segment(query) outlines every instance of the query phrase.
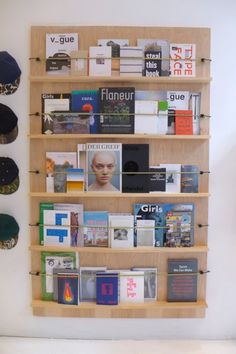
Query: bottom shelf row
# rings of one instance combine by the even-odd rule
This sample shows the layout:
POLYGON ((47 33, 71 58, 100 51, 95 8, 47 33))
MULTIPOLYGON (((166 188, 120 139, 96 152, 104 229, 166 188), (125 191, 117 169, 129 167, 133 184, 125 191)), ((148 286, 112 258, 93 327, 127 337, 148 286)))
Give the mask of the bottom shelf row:
POLYGON ((204 299, 200 290, 205 271, 199 269, 198 258, 168 258, 166 271, 161 272, 159 267, 146 267, 134 266, 129 269, 110 269, 104 266, 79 266, 77 254, 72 252, 41 252, 41 271, 31 272, 34 286, 37 282, 38 293, 33 295, 33 313, 40 316, 91 317, 195 317, 203 317, 206 306, 204 299))
POLYGON ((92 318, 201 318, 205 316, 205 312, 207 305, 205 301, 174 303, 162 301, 129 305, 131 304, 122 304, 115 306, 96 305, 95 303, 82 303, 78 306, 74 305, 69 306, 50 301, 35 300, 32 302, 33 314, 36 316, 70 317, 92 318))

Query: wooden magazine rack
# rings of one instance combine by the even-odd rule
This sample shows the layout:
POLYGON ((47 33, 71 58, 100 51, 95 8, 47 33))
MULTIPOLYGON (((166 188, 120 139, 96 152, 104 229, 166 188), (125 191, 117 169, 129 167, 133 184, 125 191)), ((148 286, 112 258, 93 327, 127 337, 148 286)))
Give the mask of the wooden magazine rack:
MULTIPOLYGON (((210 59, 210 30, 206 28, 169 28, 147 27, 110 27, 85 26, 41 27, 36 26, 31 28, 30 77, 30 106, 29 111, 30 129, 29 138, 30 160, 29 171, 45 171, 45 152, 50 151, 75 151, 78 143, 97 141, 110 141, 126 143, 148 143, 150 148, 150 165, 155 165, 159 163, 197 164, 202 171, 209 171, 209 118, 200 119, 200 135, 111 135, 76 135, 72 134, 58 135, 41 135, 41 117, 33 114, 41 111, 41 94, 69 92, 76 89, 94 89, 104 86, 133 86, 137 89, 160 90, 181 90, 201 92, 201 112, 209 116, 210 70, 210 64, 208 60, 201 60, 201 58, 210 59), (97 39, 106 38, 128 38, 131 45, 136 45, 137 38, 153 38, 166 39, 178 43, 195 43, 197 56, 196 67, 196 77, 188 78, 159 77, 155 78, 137 77, 88 77, 47 75, 45 71, 45 41, 46 33, 68 33, 76 31, 79 35, 80 48, 89 50, 89 46, 97 45, 97 39)), ((39 221, 39 202, 83 203, 86 210, 107 210, 111 212, 132 212, 133 203, 163 202, 161 203, 191 202, 195 203, 195 230, 194 234, 195 242, 193 247, 185 248, 136 248, 123 250, 110 248, 63 248, 63 251, 70 251, 79 252, 79 261, 81 266, 105 266, 109 268, 156 267, 158 271, 157 282, 157 301, 149 303, 131 305, 103 306, 92 303, 81 303, 77 306, 61 305, 53 302, 41 301, 41 277, 32 275, 32 302, 33 314, 39 316, 129 318, 191 318, 204 317, 207 306, 206 301, 206 274, 198 275, 198 302, 180 302, 170 303, 166 301, 167 295, 167 258, 198 258, 199 269, 207 270, 207 227, 198 227, 197 224, 208 225, 208 174, 199 175, 199 193, 168 194, 164 193, 146 194, 130 193, 107 193, 103 195, 94 192, 76 194, 64 193, 47 193, 45 186, 45 173, 30 173, 30 225, 36 225, 39 221)), ((39 245, 38 227, 30 226, 30 232, 31 272, 40 272, 40 252, 45 251, 62 251, 62 247, 48 247, 39 245)))

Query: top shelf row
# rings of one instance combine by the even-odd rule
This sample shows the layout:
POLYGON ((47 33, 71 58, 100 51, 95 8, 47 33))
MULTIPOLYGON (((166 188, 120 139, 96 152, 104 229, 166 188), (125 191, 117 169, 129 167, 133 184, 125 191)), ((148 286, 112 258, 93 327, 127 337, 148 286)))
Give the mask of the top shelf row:
POLYGON ((88 35, 87 27, 80 26, 46 27, 32 27, 31 33, 30 78, 32 82, 68 82, 80 81, 84 82, 105 81, 119 82, 126 81, 148 82, 151 78, 159 82, 176 82, 176 79, 186 79, 193 83, 207 83, 210 79, 210 51, 205 44, 209 39, 210 32, 208 28, 203 29, 195 28, 188 29, 182 28, 164 28, 142 27, 112 27, 112 32, 109 26, 90 26, 88 35))

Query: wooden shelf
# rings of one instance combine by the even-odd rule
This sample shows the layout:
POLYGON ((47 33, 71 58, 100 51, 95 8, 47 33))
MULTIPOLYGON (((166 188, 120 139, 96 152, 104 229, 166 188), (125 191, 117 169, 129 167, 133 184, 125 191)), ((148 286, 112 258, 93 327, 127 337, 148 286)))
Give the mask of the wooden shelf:
POLYGON ((49 301, 33 300, 32 305, 34 315, 39 316, 73 317, 80 317, 84 318, 88 317, 101 318, 171 318, 201 318, 205 316, 205 309, 208 307, 205 301, 173 303, 162 301, 138 304, 122 304, 114 306, 97 305, 94 303, 86 303, 84 302, 78 305, 64 305, 49 301))
POLYGON ((28 135, 29 139, 51 140, 70 139, 80 139, 78 140, 85 139, 85 140, 92 139, 110 139, 108 140, 117 139, 139 139, 172 140, 209 140, 211 136, 207 135, 162 135, 135 134, 111 134, 113 135, 105 134, 49 134, 51 135, 43 134, 30 134, 32 135, 28 135))
MULTIPOLYGON (((69 247, 51 246, 31 245, 29 248, 30 251, 39 252, 70 252, 89 253, 93 253, 97 254, 98 253, 111 254, 128 253, 132 254, 133 253, 146 254, 169 253, 177 253, 175 254, 186 252, 186 247, 169 248, 171 247, 149 247, 145 248, 137 247, 127 249, 123 248, 123 249, 99 247, 69 247)), ((204 253, 208 252, 207 246, 195 246, 193 247, 188 247, 187 249, 188 253, 204 253)))
POLYGON ((104 193, 96 192, 89 192, 67 193, 59 193, 39 192, 30 192, 29 195, 30 197, 51 198, 61 198, 65 197, 74 198, 141 198, 186 198, 190 199, 195 198, 207 198, 211 195, 208 193, 157 193, 124 193, 108 192, 104 193))
MULTIPOLYGON (((85 210, 106 210, 111 213, 132 213, 134 203, 194 203, 195 208, 194 221, 194 246, 177 248, 163 247, 133 248, 125 249, 90 247, 77 247, 43 246, 39 245, 39 227, 30 227, 31 270, 42 272, 41 263, 41 252, 79 252, 79 266, 105 266, 109 269, 129 269, 133 267, 155 267, 159 275, 157 289, 158 301, 138 304, 120 304, 116 306, 107 306, 84 302, 78 305, 64 305, 49 301, 42 301, 42 285, 40 276, 32 276, 32 309, 35 316, 95 318, 203 318, 207 307, 206 301, 206 276, 198 276, 197 302, 181 302, 171 303, 167 302, 167 284, 168 262, 169 257, 176 259, 192 257, 198 259, 198 269, 207 269, 207 258, 208 248, 207 241, 208 227, 198 228, 197 223, 208 224, 209 175, 206 173, 199 178, 199 193, 132 193, 106 192, 47 193, 45 187, 45 152, 50 151, 77 151, 77 144, 95 141, 110 141, 134 144, 148 143, 150 148, 149 164, 154 166, 163 163, 174 163, 198 165, 200 170, 209 171, 209 119, 200 119, 200 135, 113 134, 41 134, 41 116, 35 117, 34 112, 41 112, 41 98, 43 93, 67 93, 78 89, 84 90, 97 89, 101 87, 133 87, 137 90, 181 91, 200 92, 201 96, 200 112, 210 115, 210 61, 202 62, 196 60, 196 77, 161 77, 79 76, 72 75, 60 76, 47 74, 45 70, 45 43, 46 33, 78 33, 81 49, 88 50, 91 45, 95 45, 98 39, 107 38, 107 26, 32 26, 30 58, 41 57, 40 61, 30 60, 29 86, 30 84, 29 129, 30 171, 40 170, 39 174, 30 173, 30 218, 29 223, 34 226, 39 219, 39 206, 41 202, 82 203, 85 210)), ((174 43, 196 43, 197 58, 210 58, 210 30, 206 28, 128 27, 109 26, 109 38, 128 38, 131 46, 135 46, 138 38, 164 38, 174 43)), ((81 166, 85 165, 85 156, 81 153, 81 166)))
POLYGON ((62 83, 60 84, 67 83, 97 83, 95 82, 102 83, 120 83, 127 82, 140 83, 171 84, 182 83, 191 85, 194 84, 206 84, 212 81, 210 77, 177 78, 171 77, 158 77, 154 78, 142 77, 127 77, 113 76, 109 77, 101 76, 57 76, 51 75, 35 76, 33 75, 29 77, 30 82, 35 83, 62 83))

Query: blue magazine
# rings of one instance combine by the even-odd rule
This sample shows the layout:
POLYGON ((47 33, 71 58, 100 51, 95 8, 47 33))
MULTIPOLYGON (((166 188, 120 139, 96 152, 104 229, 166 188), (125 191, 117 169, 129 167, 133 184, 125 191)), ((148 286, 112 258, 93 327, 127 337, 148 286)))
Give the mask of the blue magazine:
POLYGON ((97 304, 108 305, 117 305, 118 303, 118 280, 119 276, 118 273, 103 272, 99 272, 97 273, 96 274, 96 302, 97 304))
MULTIPOLYGON (((164 204, 134 204, 134 211, 135 227, 137 223, 137 220, 154 220, 155 222, 155 247, 163 247, 164 245, 164 231, 165 221, 163 209, 164 204)), ((134 238, 134 246, 137 246, 137 236, 135 231, 134 238)))
POLYGON ((71 110, 74 111, 87 112, 91 113, 90 116, 90 134, 97 134, 98 132, 99 116, 98 91, 96 90, 73 90, 71 93, 71 110))

